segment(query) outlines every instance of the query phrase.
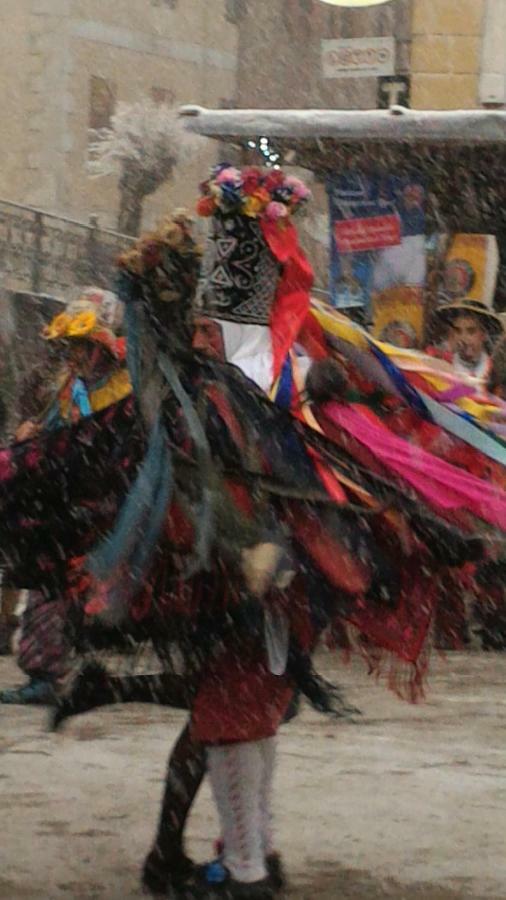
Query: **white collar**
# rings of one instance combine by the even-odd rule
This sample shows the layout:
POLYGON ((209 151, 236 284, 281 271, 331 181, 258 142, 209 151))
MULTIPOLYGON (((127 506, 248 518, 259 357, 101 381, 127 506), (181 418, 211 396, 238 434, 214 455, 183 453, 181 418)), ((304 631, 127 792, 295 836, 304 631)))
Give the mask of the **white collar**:
POLYGON ((453 363, 455 369, 458 373, 470 375, 478 378, 484 380, 488 374, 488 370, 490 365, 490 356, 483 350, 479 360, 475 363, 470 365, 457 353, 454 354, 453 363))

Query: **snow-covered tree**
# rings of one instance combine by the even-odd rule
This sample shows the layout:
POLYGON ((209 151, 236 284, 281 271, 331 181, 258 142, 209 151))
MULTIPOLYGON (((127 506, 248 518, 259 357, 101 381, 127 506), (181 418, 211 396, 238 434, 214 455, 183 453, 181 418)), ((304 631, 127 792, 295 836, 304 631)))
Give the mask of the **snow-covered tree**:
POLYGON ((147 98, 135 103, 119 103, 116 111, 111 120, 110 127, 90 132, 90 138, 88 170, 94 178, 119 173, 120 206, 118 217, 118 230, 125 234, 137 235, 140 229, 144 199, 172 177, 177 163, 182 157, 186 162, 205 143, 202 139, 189 134, 184 130, 176 109, 147 98))

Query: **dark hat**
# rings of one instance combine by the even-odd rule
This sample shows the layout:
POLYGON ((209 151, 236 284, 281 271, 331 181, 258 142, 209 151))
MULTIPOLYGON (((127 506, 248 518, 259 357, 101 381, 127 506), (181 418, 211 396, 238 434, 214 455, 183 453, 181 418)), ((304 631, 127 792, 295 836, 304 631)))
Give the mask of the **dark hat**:
POLYGON ((502 322, 499 316, 491 310, 481 301, 470 299, 463 299, 463 300, 442 306, 435 311, 435 315, 444 323, 450 325, 459 315, 466 314, 474 315, 478 317, 484 329, 488 332, 491 337, 497 337, 503 334, 504 330, 502 322))

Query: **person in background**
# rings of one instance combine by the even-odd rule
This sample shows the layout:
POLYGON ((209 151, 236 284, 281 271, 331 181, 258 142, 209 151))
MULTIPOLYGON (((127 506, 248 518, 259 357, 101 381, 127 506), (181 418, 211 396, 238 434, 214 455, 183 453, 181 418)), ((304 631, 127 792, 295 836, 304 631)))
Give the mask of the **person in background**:
MULTIPOLYGON (((25 419, 17 430, 16 439, 21 442, 33 438, 38 434, 78 421, 127 396, 131 389, 125 362, 124 341, 116 336, 104 318, 102 304, 107 292, 95 289, 88 292, 53 319, 44 332, 45 338, 64 350, 63 366, 56 379, 48 368, 41 367, 30 375, 25 386, 25 419)), ((31 590, 22 618, 18 660, 19 667, 28 677, 28 682, 17 689, 0 691, 0 702, 10 704, 52 703, 67 669, 67 647, 64 635, 64 620, 58 602, 41 591, 31 590)))
MULTIPOLYGON (((47 402, 51 383, 51 370, 54 366, 49 359, 35 368, 26 376, 21 386, 19 408, 21 423, 15 435, 17 440, 22 439, 24 431, 23 424, 36 419, 47 402)), ((21 591, 17 588, 9 585, 9 572, 3 572, 0 611, 0 656, 9 655, 12 651, 12 640, 19 623, 16 612, 21 600, 21 591)), ((0 416, 6 413, 5 406, 2 402, 0 410, 0 416)), ((0 424, 0 430, 4 431, 5 423, 3 420, 0 424)), ((32 428, 31 424, 28 431, 32 428)))
POLYGON ((12 640, 18 624, 18 620, 16 612, 21 593, 16 589, 11 588, 7 586, 2 586, 1 593, 0 618, 0 656, 8 656, 12 651, 12 640))
POLYGON ((450 359, 457 373, 473 376, 486 383, 489 376, 491 365, 491 352, 495 343, 504 333, 501 318, 480 301, 468 299, 442 306, 435 311, 435 321, 449 328, 448 340, 450 351, 450 359))

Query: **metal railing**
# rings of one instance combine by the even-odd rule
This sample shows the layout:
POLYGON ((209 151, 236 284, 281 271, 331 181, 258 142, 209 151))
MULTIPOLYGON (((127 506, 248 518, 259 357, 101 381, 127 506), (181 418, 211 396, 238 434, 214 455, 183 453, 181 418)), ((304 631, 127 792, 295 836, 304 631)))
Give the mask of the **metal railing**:
POLYGON ((114 280, 116 259, 120 252, 132 242, 132 238, 98 226, 96 218, 91 216, 88 224, 59 216, 31 207, 0 199, 0 278, 5 289, 22 290, 62 297, 75 287, 91 284, 109 288, 114 280))

